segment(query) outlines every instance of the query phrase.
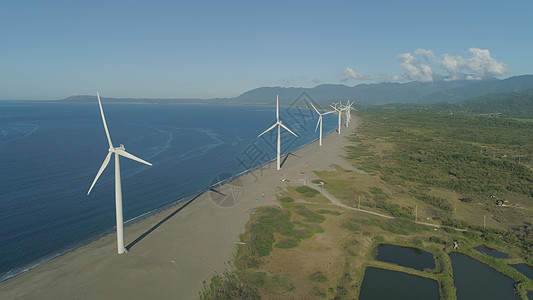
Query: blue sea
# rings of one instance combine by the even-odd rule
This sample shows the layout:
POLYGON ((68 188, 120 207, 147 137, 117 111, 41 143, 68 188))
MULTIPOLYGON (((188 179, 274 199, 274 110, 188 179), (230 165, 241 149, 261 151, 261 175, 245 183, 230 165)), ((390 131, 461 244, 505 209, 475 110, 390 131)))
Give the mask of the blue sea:
MULTIPOLYGON (((108 151, 108 145, 97 103, 76 103, 9 101, 0 101, 0 282, 113 231, 115 226, 114 182, 114 163, 110 163, 88 197, 87 192, 108 151)), ((242 174, 275 158, 276 129, 260 138, 256 137, 275 122, 275 107, 162 104, 117 104, 102 102, 112 141, 115 147, 124 144, 127 152, 153 163, 151 167, 123 158, 121 162, 124 220, 130 223, 154 213, 169 205, 189 198, 207 189, 219 174, 242 174)), ((280 108, 280 115, 284 123, 301 137, 297 138, 282 130, 282 153, 288 153, 317 139, 315 128, 318 119, 315 112, 302 107, 280 108)), ((337 117, 333 114, 324 116, 324 134, 336 129, 337 117)))

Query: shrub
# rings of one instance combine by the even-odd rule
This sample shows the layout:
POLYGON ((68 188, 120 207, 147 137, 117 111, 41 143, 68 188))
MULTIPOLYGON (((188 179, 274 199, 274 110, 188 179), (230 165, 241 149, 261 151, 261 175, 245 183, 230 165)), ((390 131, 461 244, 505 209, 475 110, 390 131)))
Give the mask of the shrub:
POLYGON ((237 257, 235 264, 238 269, 258 268, 259 266, 259 259, 258 261, 255 257, 247 255, 242 255, 237 257))
POLYGON ((337 211, 333 211, 322 209, 320 210, 318 210, 317 213, 322 214, 326 214, 337 215, 335 216, 341 215, 341 213, 337 211))
POLYGON ((326 293, 325 293, 322 291, 317 287, 313 287, 313 289, 311 293, 311 295, 323 298, 326 298, 326 293))
POLYGON ((300 215, 305 217, 307 219, 303 220, 306 222, 313 223, 322 223, 325 219, 325 217, 312 211, 304 206, 300 205, 299 204, 296 208, 295 212, 300 215))
POLYGON ((304 197, 311 198, 319 194, 320 192, 314 189, 307 186, 300 186, 296 188, 296 191, 303 195, 304 197))
POLYGON ((430 238, 429 236, 429 241, 434 243, 441 244, 446 244, 446 241, 443 239, 439 237, 435 236, 431 236, 430 238))
POLYGON ((279 199, 280 201, 280 202, 284 203, 288 203, 295 202, 293 201, 295 200, 290 197, 283 197, 279 199))
POLYGON ((398 218, 394 218, 396 219, 391 219, 381 223, 381 228, 390 232, 403 235, 408 235, 412 232, 419 232, 427 229, 425 226, 417 224, 411 221, 404 219, 398 218))
POLYGON ((327 183, 325 180, 319 179, 315 179, 311 181, 312 183, 317 184, 321 184, 323 182, 325 186, 327 183))
POLYGON ((356 232, 360 230, 361 229, 358 225, 351 221, 349 222, 347 222, 343 223, 342 227, 354 232, 356 232))
POLYGON ((286 238, 276 243, 275 247, 280 248, 288 249, 289 248, 293 248, 298 246, 299 242, 297 239, 291 238, 286 238))
POLYGON ((309 279, 316 282, 325 282, 327 281, 327 277, 320 271, 314 273, 309 276, 309 279))
POLYGON ((254 286, 242 278, 234 271, 232 272, 226 271, 223 276, 217 275, 213 276, 209 285, 208 286, 204 280, 203 284, 203 288, 200 294, 200 299, 205 300, 232 299, 260 299, 258 291, 254 286))
POLYGON ((432 196, 425 194, 420 194, 422 195, 417 195, 416 198, 428 204, 446 211, 453 211, 453 206, 445 199, 438 197, 432 196))
POLYGON ((253 285, 257 287, 260 287, 264 285, 268 278, 268 275, 264 272, 256 272, 252 274, 251 274, 248 276, 249 282, 253 285))

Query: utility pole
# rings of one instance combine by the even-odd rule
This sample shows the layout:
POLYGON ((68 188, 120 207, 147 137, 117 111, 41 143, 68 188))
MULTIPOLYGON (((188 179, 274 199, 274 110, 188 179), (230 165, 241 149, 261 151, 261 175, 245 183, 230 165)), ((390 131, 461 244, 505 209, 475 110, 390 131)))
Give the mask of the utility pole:
POLYGON ((359 200, 358 203, 358 210, 360 210, 361 198, 359 195, 358 200, 359 200))
POLYGON ((417 221, 417 205, 415 205, 415 221, 417 221))

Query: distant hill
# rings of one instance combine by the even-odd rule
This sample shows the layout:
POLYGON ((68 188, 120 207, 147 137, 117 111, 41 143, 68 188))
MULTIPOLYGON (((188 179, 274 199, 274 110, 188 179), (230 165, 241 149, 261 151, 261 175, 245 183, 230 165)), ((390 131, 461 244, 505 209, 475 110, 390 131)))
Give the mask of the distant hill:
POLYGON ((527 119, 533 119, 533 89, 529 89, 523 91, 517 92, 493 94, 489 94, 473 98, 462 102, 454 103, 443 102, 424 106, 417 106, 418 109, 439 113, 458 113, 479 114, 496 115, 494 116, 527 119))
POLYGON ((282 105, 288 105, 301 94, 305 92, 314 100, 321 104, 326 104, 338 100, 353 100, 360 105, 378 105, 396 103, 429 104, 443 102, 454 103, 488 94, 515 92, 533 88, 533 75, 525 75, 512 77, 504 80, 493 78, 477 81, 464 80, 460 81, 420 82, 395 83, 362 84, 352 87, 341 85, 325 84, 310 88, 263 87, 251 90, 235 98, 236 103, 247 104, 252 103, 270 105, 278 94, 282 105))
MULTIPOLYGON (((494 78, 480 81, 469 81, 465 80, 459 81, 421 82, 362 84, 351 87, 340 84, 324 84, 311 88, 285 87, 261 87, 246 92, 234 98, 198 99, 143 99, 105 98, 109 102, 148 103, 190 103, 203 104, 274 105, 276 97, 279 94, 280 105, 286 106, 290 105, 305 92, 311 98, 326 108, 331 102, 341 100, 353 100, 358 105, 379 105, 395 103, 426 104, 432 104, 441 102, 454 103, 459 102, 489 94, 516 93, 533 88, 533 75, 523 75, 502 80, 494 78)), ((77 102, 96 101, 96 96, 71 96, 59 101, 77 102)))
POLYGON ((500 114, 505 117, 509 117, 533 119, 533 88, 526 91, 498 94, 490 94, 471 99, 462 103, 462 106, 470 112, 475 113, 500 114))
POLYGON ((353 100, 360 105, 378 105, 392 103, 424 103, 420 100, 427 95, 439 92, 449 88, 461 87, 473 83, 470 81, 454 81, 452 82, 439 82, 433 83, 419 82, 397 83, 362 84, 352 87, 344 85, 324 84, 311 88, 294 88, 272 87, 263 87, 251 90, 235 98, 236 103, 247 103, 270 104, 278 94, 280 98, 280 103, 287 105, 305 91, 311 98, 319 103, 324 105, 333 101, 342 100, 353 100))
POLYGON ((496 79, 486 80, 471 83, 471 84, 459 87, 446 89, 433 94, 430 94, 422 98, 420 103, 431 103, 446 102, 450 103, 463 101, 488 94, 497 94, 513 92, 517 92, 529 89, 533 89, 533 75, 523 75, 508 78, 503 80, 496 79))

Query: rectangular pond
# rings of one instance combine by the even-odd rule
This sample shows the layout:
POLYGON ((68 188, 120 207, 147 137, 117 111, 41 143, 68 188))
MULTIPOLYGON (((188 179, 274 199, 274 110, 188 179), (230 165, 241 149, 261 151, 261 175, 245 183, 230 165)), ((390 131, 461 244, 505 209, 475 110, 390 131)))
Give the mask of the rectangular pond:
POLYGON ((429 300, 436 300, 440 299, 438 282, 434 280, 405 273, 401 272, 372 267, 367 267, 365 272, 360 291, 359 300, 389 299, 402 300, 420 299, 429 300))
MULTIPOLYGON (((509 266, 511 266, 527 277, 533 280, 533 267, 528 265, 529 264, 520 263, 522 264, 513 264, 509 266)), ((530 299, 533 299, 533 298, 530 297, 530 299)))
POLYGON ((480 245, 473 248, 479 252, 483 253, 492 257, 497 258, 505 259, 509 258, 508 254, 501 252, 491 248, 484 245, 480 245))
POLYGON ((453 252, 449 254, 451 259, 453 271, 453 277, 456 288, 457 300, 483 299, 486 300, 493 299, 495 300, 518 299, 514 292, 514 286, 515 282, 510 278, 481 262, 462 253, 453 252))
POLYGON ((434 259, 432 254, 426 251, 417 248, 405 247, 395 245, 387 244, 379 244, 376 248, 376 253, 374 257, 376 260, 386 262, 393 263, 401 266, 413 268, 418 270, 431 269, 435 268, 435 264, 434 259))

